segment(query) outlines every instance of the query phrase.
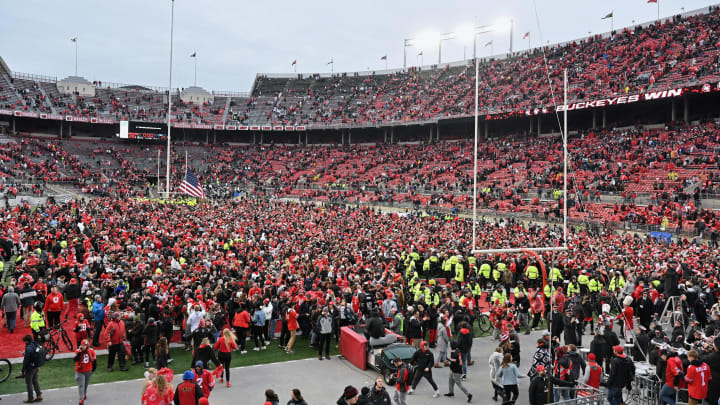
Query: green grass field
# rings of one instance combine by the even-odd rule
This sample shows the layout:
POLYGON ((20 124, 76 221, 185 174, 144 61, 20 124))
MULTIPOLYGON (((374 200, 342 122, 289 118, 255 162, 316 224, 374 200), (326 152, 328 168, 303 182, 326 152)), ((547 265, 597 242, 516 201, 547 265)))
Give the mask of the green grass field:
MULTIPOLYGON (((277 347, 277 340, 273 340, 266 351, 255 352, 251 349, 255 346, 249 341, 247 354, 240 355, 239 351, 233 353, 231 367, 238 367, 317 357, 317 350, 309 347, 308 341, 299 337, 296 341, 293 354, 288 354, 283 350, 277 347)), ((74 362, 70 359, 53 359, 41 367, 39 374, 40 389, 45 389, 75 386, 74 371, 74 362)), ((98 359, 97 371, 92 376, 90 384, 120 381, 143 378, 145 369, 143 364, 131 366, 128 363, 129 371, 125 372, 119 371, 119 366, 116 359, 113 372, 107 372, 107 355, 100 355, 98 359)), ((0 384, 0 395, 25 392, 25 380, 13 378, 20 373, 21 364, 14 364, 11 377, 6 381, 0 384)), ((169 366, 177 375, 190 368, 191 358, 191 353, 179 348, 171 350, 174 360, 169 366)), ((335 342, 331 341, 331 355, 337 355, 339 350, 335 348, 335 342)))

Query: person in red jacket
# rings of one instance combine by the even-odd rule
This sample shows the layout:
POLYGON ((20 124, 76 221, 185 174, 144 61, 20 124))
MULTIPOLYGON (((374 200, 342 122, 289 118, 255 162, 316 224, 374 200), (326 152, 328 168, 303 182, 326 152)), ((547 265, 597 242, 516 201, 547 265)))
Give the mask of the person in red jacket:
POLYGON ((601 366, 597 364, 595 354, 589 352, 588 357, 588 363, 583 381, 586 384, 597 389, 599 389, 602 374, 602 370, 601 366))
POLYGON ((203 392, 203 397, 209 397, 210 393, 215 386, 215 382, 214 378, 209 370, 204 369, 202 361, 197 361, 193 370, 194 372, 194 381, 199 385, 203 392))
POLYGON ((695 350, 690 350, 687 355, 690 362, 684 378, 688 385, 688 392, 689 398, 688 405, 696 405, 703 402, 707 395, 709 382, 711 378, 711 374, 709 366, 705 363, 699 360, 699 353, 695 350))
POLYGON ((81 342, 88 337, 88 332, 90 325, 88 321, 84 317, 83 313, 77 313, 77 321, 73 330, 75 334, 76 343, 79 348, 81 342))
POLYGON ((94 350, 89 347, 89 343, 87 339, 83 339, 76 350, 74 359, 75 363, 75 378, 78 385, 79 404, 83 405, 87 397, 87 390, 90 383, 90 378, 96 368, 96 355, 94 350))
POLYGON ((120 312, 113 312, 110 317, 110 321, 106 329, 108 338, 108 361, 107 365, 108 371, 113 371, 113 366, 115 358, 117 355, 121 371, 128 371, 125 362, 125 350, 123 342, 126 338, 126 331, 124 322, 120 318, 120 312))
POLYGON ((291 306, 287 311, 286 317, 288 330, 290 334, 290 338, 287 345, 285 349, 288 354, 294 354, 293 347, 296 338, 296 334, 298 327, 297 317, 297 313, 291 306))
MULTIPOLYGON (((224 369, 225 377, 227 381, 227 388, 231 387, 230 378, 230 365, 232 356, 231 353, 233 350, 237 350, 236 338, 230 329, 226 328, 222 331, 222 336, 217 340, 213 348, 218 351, 218 359, 221 363, 224 369)), ((220 376, 220 383, 224 383, 222 373, 220 376)))
POLYGON ((235 315, 233 321, 233 326, 235 329, 241 354, 246 354, 247 352, 245 349, 246 341, 251 319, 248 312, 245 308, 244 304, 240 304, 240 309, 235 315))
POLYGON ((195 381, 195 372, 188 370, 183 373, 183 382, 177 386, 174 396, 174 405, 198 405, 200 398, 203 398, 203 393, 202 389, 195 381))
POLYGON ((615 318, 623 321, 623 329, 626 342, 632 343, 633 339, 634 321, 634 310, 632 307, 633 301, 631 297, 626 297, 624 303, 624 310, 615 318))
POLYGON ((683 369, 682 360, 678 357, 676 353, 671 351, 667 354, 665 382, 660 392, 660 399, 670 405, 675 405, 676 392, 681 388, 684 388, 684 382, 682 378, 683 369))
POLYGON ((64 299, 62 294, 58 292, 58 288, 55 286, 53 286, 50 293, 47 298, 45 307, 47 312, 47 317, 48 323, 47 327, 50 328, 60 323, 61 314, 64 308, 64 299))

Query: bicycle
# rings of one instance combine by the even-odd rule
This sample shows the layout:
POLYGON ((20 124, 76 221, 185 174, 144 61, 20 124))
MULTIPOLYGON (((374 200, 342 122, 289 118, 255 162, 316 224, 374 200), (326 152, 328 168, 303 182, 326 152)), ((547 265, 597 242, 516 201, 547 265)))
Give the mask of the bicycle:
POLYGON ((11 373, 12 369, 12 365, 8 359, 4 358, 0 358, 0 383, 6 381, 9 377, 11 373))
POLYGON ((487 313, 481 313, 478 317, 477 319, 478 327, 481 333, 485 334, 489 334, 493 329, 493 326, 487 313))
POLYGON ((72 341, 66 330, 61 326, 68 321, 64 321, 48 329, 43 336, 43 341, 42 345, 46 352, 46 361, 50 360, 54 357, 55 353, 60 351, 60 342, 62 342, 68 351, 72 352, 74 348, 72 341))

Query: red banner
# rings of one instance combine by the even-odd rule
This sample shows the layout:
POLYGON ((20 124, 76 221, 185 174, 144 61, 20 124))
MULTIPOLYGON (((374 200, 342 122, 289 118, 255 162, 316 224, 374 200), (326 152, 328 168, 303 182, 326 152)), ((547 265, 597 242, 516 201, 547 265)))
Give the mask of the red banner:
POLYGON ((237 127, 234 125, 228 125, 224 128, 227 130, 237 130, 237 127))
POLYGON ((220 124, 215 124, 214 127, 215 130, 225 130, 224 125, 220 124))
POLYGON ((306 130, 306 126, 302 125, 304 126, 297 126, 296 125, 295 130, 300 131, 304 131, 306 130))
POLYGON ((251 130, 255 131, 260 130, 260 126, 255 125, 251 125, 250 127, 250 131, 251 130))
POLYGON ((284 130, 284 126, 280 125, 277 125, 273 127, 273 130, 278 131, 282 131, 284 130))
POLYGON ((272 127, 268 125, 263 125, 262 128, 263 131, 268 131, 272 130, 272 127))

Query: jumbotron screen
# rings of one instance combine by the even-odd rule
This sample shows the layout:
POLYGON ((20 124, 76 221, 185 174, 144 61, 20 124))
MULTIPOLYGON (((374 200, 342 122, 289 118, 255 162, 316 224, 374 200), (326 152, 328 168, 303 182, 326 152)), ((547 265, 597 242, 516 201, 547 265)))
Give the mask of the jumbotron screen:
POLYGON ((120 121, 120 127, 119 138, 124 139, 137 139, 158 140, 167 139, 167 124, 130 121, 120 121))

